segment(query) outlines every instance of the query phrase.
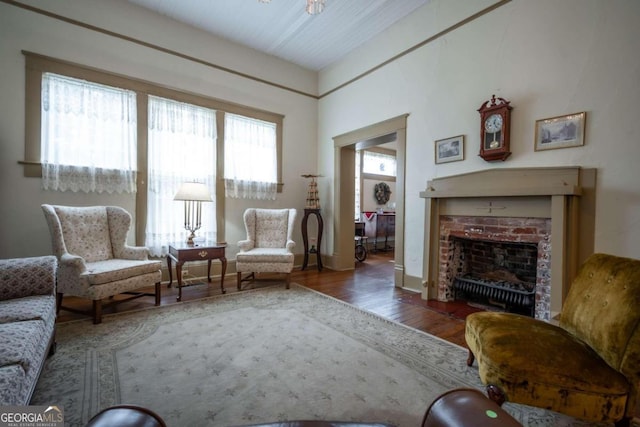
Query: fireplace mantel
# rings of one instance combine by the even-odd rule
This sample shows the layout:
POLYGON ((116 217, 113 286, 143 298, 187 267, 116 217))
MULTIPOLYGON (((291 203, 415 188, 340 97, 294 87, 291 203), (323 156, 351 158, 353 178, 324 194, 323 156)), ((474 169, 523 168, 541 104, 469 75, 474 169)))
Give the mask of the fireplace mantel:
POLYGON ((519 217, 550 218, 552 250, 551 261, 551 315, 555 316, 561 309, 564 298, 579 266, 593 251, 596 169, 581 167, 543 167, 537 168, 498 168, 433 179, 428 182, 426 188, 420 195, 425 201, 425 225, 423 287, 423 299, 436 299, 439 262, 439 246, 440 236, 439 219, 441 215, 457 215, 489 217, 519 217))
POLYGON ((428 182, 426 190, 419 195, 424 198, 464 198, 483 197, 552 196, 556 195, 577 196, 582 195, 583 186, 582 179, 586 169, 577 167, 555 168, 522 168, 494 169, 474 172, 435 179, 428 182))

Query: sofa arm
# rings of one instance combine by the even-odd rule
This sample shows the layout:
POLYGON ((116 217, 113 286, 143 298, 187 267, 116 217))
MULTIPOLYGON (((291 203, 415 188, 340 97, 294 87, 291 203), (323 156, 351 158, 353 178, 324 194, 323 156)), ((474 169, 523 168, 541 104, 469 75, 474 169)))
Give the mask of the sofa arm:
POLYGON ((295 241, 291 240, 288 240, 286 244, 286 248, 289 252, 293 252, 293 249, 296 245, 295 241))
POLYGON ((53 256, 36 257, 5 259, 0 260, 0 300, 6 300, 36 295, 55 295, 57 264, 57 259, 53 256))

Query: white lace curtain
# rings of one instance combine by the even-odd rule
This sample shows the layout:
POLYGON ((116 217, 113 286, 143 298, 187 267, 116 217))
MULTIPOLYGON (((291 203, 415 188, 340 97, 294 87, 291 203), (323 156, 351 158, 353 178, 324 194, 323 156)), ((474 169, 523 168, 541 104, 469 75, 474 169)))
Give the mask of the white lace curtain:
MULTIPOLYGON (((165 256, 168 251, 168 243, 186 240, 188 233, 184 228, 184 202, 173 200, 181 184, 188 181, 206 183, 215 201, 216 142, 216 112, 210 109, 149 95, 148 111, 148 191, 146 237, 145 243, 153 256, 165 256)), ((202 203, 202 228, 196 232, 197 239, 216 240, 215 202, 202 203)))
POLYGON ((136 97, 135 92, 44 72, 42 80, 41 118, 42 122, 41 139, 41 155, 43 188, 48 190, 120 193, 134 193, 136 189, 136 97))
POLYGON ((277 191, 277 158, 276 135, 276 124, 233 114, 225 113, 225 186, 226 196, 232 198, 275 200, 277 191))

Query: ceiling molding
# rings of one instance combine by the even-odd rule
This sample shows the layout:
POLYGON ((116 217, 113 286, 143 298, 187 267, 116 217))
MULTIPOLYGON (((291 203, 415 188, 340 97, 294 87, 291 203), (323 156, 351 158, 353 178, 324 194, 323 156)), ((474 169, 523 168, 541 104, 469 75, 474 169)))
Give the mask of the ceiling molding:
POLYGON ((13 0, 0 0, 0 2, 70 24, 116 38, 189 61, 250 80, 303 96, 318 100, 330 95, 342 89, 409 54, 416 50, 433 42, 463 26, 475 20, 512 1, 513 0, 501 0, 490 6, 452 25, 377 65, 365 71, 345 82, 319 95, 306 92, 281 84, 261 78, 208 61, 151 43, 109 30, 36 7, 13 0))
POLYGON ((513 0, 500 0, 500 1, 486 8, 455 24, 448 27, 434 35, 409 48, 381 63, 367 70, 347 81, 319 95, 319 100, 359 80, 389 64, 394 62, 401 58, 418 49, 435 41, 449 33, 485 15, 502 6, 512 1, 513 0))
POLYGON ((307 97, 318 99, 317 95, 298 90, 294 88, 283 85, 223 66, 192 56, 138 39, 131 37, 100 27, 67 17, 39 8, 29 5, 24 4, 14 0, 0 0, 1 2, 51 18, 76 26, 80 27, 129 42, 135 44, 167 54, 171 55, 215 69, 257 82, 288 91, 307 97))

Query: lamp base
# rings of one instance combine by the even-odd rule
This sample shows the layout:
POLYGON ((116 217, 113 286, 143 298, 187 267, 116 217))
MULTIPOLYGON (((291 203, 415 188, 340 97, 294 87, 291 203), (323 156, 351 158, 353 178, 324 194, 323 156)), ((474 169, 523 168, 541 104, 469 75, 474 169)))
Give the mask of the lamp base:
POLYGON ((194 240, 193 240, 195 236, 195 233, 192 232, 190 236, 188 237, 186 242, 188 246, 194 246, 195 244, 194 240))

